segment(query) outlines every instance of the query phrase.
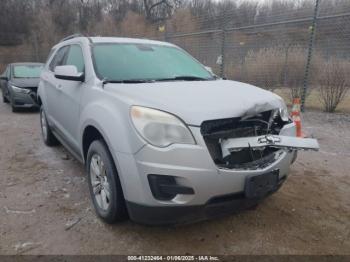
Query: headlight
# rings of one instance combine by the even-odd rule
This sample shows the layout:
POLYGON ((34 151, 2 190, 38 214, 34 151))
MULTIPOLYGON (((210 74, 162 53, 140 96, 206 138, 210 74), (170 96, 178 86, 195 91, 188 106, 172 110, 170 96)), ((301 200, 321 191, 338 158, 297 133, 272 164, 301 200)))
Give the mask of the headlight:
POLYGON ((289 115, 287 107, 284 105, 284 107, 281 107, 279 110, 280 116, 283 121, 287 122, 289 119, 289 115))
POLYGON ((22 93, 26 94, 30 93, 30 90, 23 88, 21 88, 11 85, 13 91, 17 93, 22 93))
POLYGON ((190 131, 184 123, 180 119, 175 116, 165 112, 158 110, 137 106, 133 106, 131 109, 131 118, 134 125, 139 134, 148 142, 153 145, 159 147, 166 147, 172 144, 178 143, 179 144, 195 144, 195 141, 190 131))

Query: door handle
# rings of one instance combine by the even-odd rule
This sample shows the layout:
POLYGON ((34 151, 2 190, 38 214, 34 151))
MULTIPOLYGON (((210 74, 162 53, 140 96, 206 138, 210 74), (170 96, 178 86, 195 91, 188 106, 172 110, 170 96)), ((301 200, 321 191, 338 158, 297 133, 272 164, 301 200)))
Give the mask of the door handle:
POLYGON ((62 89, 62 85, 61 84, 57 84, 56 87, 58 89, 62 89))

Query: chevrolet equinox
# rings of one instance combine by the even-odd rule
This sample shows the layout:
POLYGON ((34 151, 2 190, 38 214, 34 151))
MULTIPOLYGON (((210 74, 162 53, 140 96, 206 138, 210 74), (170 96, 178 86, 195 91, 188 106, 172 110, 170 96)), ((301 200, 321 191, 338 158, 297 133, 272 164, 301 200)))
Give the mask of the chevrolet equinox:
POLYGON ((254 206, 270 194, 277 191, 286 179, 290 166, 295 159, 297 150, 318 150, 318 143, 316 139, 296 137, 295 125, 289 116, 284 101, 275 94, 251 85, 219 78, 181 48, 169 43, 140 39, 73 36, 64 39, 53 48, 41 75, 38 92, 38 102, 41 106, 40 117, 43 140, 50 147, 59 141, 79 160, 85 164, 92 201, 98 216, 108 223, 113 223, 129 217, 138 223, 159 225, 191 222, 222 215, 254 206))

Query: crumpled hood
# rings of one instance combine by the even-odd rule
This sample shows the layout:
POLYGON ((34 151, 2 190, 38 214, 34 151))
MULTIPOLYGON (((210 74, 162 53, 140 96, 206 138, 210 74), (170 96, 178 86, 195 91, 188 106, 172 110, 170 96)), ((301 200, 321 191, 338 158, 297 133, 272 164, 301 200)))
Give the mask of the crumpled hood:
POLYGON ((11 80, 11 84, 15 85, 15 86, 24 88, 27 87, 38 87, 38 86, 40 79, 41 78, 12 78, 11 80))
POLYGON ((257 87, 239 82, 226 80, 218 80, 216 81, 188 81, 162 82, 139 84, 107 84, 105 87, 106 91, 111 92, 131 105, 136 105, 159 109, 176 115, 188 124, 200 126, 203 121, 208 120, 247 116, 252 116, 258 113, 278 108, 284 106, 283 100, 277 95, 257 87))

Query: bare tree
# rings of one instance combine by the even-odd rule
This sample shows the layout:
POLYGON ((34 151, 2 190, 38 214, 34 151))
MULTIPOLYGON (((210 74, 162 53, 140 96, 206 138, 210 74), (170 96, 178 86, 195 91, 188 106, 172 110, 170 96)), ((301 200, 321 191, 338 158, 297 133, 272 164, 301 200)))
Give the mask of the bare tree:
POLYGON ((154 23, 161 21, 163 21, 171 17, 175 9, 176 9, 181 5, 182 1, 183 0, 143 0, 146 17, 148 20, 154 23))
POLYGON ((323 105, 324 110, 327 112, 334 112, 338 105, 344 98, 350 87, 349 84, 350 84, 348 74, 350 70, 350 62, 344 61, 335 58, 331 58, 328 62, 324 64, 319 75, 320 95, 320 100, 323 105))
POLYGON ((30 14, 31 6, 31 2, 27 0, 20 1, 10 0, 2 0, 0 6, 0 45, 17 45, 22 43, 22 40, 28 36, 30 32, 30 23, 32 19, 30 14))

